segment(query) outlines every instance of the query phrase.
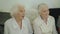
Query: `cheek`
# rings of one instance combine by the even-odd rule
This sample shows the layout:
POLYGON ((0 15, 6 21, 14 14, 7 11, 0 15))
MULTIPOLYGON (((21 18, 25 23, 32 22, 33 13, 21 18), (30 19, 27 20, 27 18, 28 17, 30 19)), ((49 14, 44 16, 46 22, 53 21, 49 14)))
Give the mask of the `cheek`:
POLYGON ((20 15, 19 13, 20 17, 24 17, 24 13, 20 13, 20 15))
POLYGON ((47 15, 49 15, 49 11, 48 10, 47 15))
POLYGON ((48 14, 50 13, 49 11, 48 14))
POLYGON ((47 13, 45 12, 40 13, 43 15, 44 15, 47 13))
POLYGON ((49 12, 48 10, 47 12, 44 13, 48 15, 49 13, 49 12))
POLYGON ((21 15, 21 13, 17 13, 17 16, 20 17, 21 15))
POLYGON ((19 15, 21 18, 22 14, 22 13, 20 13, 19 15))
POLYGON ((20 13, 21 16, 24 16, 24 13, 20 13))
POLYGON ((48 15, 50 14, 46 12, 44 12, 40 14, 44 15, 48 15))

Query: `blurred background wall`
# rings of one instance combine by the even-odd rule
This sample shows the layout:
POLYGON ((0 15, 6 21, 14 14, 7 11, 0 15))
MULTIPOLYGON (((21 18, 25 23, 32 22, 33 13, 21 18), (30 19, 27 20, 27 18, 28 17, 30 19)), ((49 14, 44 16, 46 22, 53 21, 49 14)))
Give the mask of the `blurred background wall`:
POLYGON ((26 7, 27 8, 37 8, 37 5, 40 3, 47 3, 50 9, 51 8, 60 8, 60 0, 0 0, 0 11, 5 12, 9 12, 9 11, 13 5, 19 2, 20 3, 24 4, 26 7))
MULTIPOLYGON (((26 9, 28 9, 26 13, 26 16, 30 18, 32 24, 33 19, 37 17, 35 16, 38 16, 36 8, 37 8, 38 4, 43 3, 45 3, 49 6, 50 10, 49 8, 50 12, 50 15, 54 16, 55 18, 56 23, 55 23, 57 27, 57 20, 59 19, 58 16, 60 16, 60 0, 0 0, 0 34, 3 34, 4 32, 4 23, 7 19, 11 18, 9 11, 10 12, 9 10, 13 7, 11 6, 13 6, 17 3, 20 3, 25 5, 26 7, 26 9), (31 18, 31 16, 32 16, 32 17, 31 18)), ((57 29, 58 31, 58 28, 57 29)), ((59 34, 60 34, 60 33, 59 32, 59 34)))

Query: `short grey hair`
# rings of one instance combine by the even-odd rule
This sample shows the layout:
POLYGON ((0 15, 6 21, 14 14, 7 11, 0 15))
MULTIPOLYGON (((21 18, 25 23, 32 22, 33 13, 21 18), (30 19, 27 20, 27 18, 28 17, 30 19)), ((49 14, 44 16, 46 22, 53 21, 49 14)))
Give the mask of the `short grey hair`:
POLYGON ((45 3, 42 3, 38 5, 38 9, 42 7, 40 6, 46 6, 44 5, 49 6, 45 3))
MULTIPOLYGON (((10 14, 13 18, 15 13, 16 14, 18 11, 18 4, 16 4, 11 8, 10 13, 10 14)), ((19 5, 20 7, 20 4, 19 5)), ((22 4, 22 6, 23 6, 23 5, 22 4)))
POLYGON ((41 9, 42 6, 47 6, 47 7, 49 6, 45 3, 42 3, 38 5, 38 9, 36 9, 40 12, 42 12, 38 10, 41 9))

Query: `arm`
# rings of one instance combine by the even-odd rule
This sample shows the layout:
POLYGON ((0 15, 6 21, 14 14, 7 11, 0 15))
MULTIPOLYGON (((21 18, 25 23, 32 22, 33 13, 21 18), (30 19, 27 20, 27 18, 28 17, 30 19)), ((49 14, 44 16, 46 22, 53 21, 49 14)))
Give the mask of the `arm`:
POLYGON ((27 21, 28 23, 29 34, 33 34, 33 32, 31 24, 29 20, 27 21))
POLYGON ((37 23, 36 25, 37 21, 36 23, 34 22, 33 21, 33 26, 34 34, 42 34, 41 30, 37 25, 37 23))
POLYGON ((4 25, 4 34, 10 34, 8 32, 8 28, 7 21, 4 25))
POLYGON ((55 26, 55 19, 53 19, 53 34, 58 34, 55 26))

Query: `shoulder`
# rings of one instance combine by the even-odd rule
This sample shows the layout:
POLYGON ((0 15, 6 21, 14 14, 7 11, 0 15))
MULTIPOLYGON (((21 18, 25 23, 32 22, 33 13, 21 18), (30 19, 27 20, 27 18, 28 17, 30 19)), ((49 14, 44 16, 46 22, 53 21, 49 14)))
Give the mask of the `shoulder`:
POLYGON ((49 20, 51 24, 55 24, 55 20, 53 16, 49 16, 49 20))
POLYGON ((24 19, 22 19, 26 22, 30 22, 30 21, 28 17, 24 17, 24 19))
POLYGON ((49 16, 49 19, 54 20, 56 19, 52 16, 49 16))
POLYGON ((5 24, 8 24, 12 22, 13 20, 13 18, 9 18, 11 19, 6 20, 5 24))
POLYGON ((33 20, 33 24, 34 23, 40 20, 40 17, 39 16, 37 17, 33 20))
POLYGON ((29 21, 30 21, 28 17, 24 17, 24 20, 28 22, 29 21))
POLYGON ((24 20, 23 20, 25 24, 29 25, 31 23, 28 17, 24 17, 24 20))

